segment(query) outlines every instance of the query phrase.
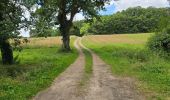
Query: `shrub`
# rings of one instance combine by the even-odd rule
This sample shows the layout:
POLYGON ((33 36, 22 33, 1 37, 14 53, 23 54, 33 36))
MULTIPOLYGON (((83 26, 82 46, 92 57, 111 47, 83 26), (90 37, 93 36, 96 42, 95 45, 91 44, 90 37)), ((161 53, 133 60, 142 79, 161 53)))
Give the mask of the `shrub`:
POLYGON ((82 28, 81 26, 80 33, 82 35, 88 34, 88 31, 90 27, 90 24, 89 23, 85 23, 84 23, 82 28))
POLYGON ((170 52, 170 27, 165 28, 162 32, 157 33, 149 39, 148 46, 152 51, 160 52, 164 52, 169 54, 170 52))

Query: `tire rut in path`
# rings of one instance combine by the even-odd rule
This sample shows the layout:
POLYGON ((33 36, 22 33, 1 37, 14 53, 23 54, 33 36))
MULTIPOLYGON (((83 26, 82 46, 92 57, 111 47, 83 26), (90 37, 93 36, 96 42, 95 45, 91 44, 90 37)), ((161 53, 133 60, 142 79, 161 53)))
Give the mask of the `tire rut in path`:
POLYGON ((90 78, 89 86, 87 90, 87 95, 85 96, 85 100, 145 100, 145 99, 140 93, 136 91, 134 83, 136 82, 130 78, 126 78, 114 77, 111 72, 111 67, 109 66, 103 61, 93 52, 84 46, 80 43, 81 46, 86 49, 90 51, 92 55, 93 59, 93 75, 91 79, 90 78))
POLYGON ((77 91, 79 91, 78 88, 77 88, 82 77, 83 72, 85 63, 85 58, 83 53, 81 49, 78 44, 79 40, 80 39, 77 39, 74 44, 74 45, 77 49, 79 53, 79 56, 75 62, 71 65, 62 73, 55 79, 52 85, 53 86, 51 86, 47 89, 46 90, 39 93, 32 99, 34 100, 82 100, 82 99, 79 95, 78 97, 77 91))

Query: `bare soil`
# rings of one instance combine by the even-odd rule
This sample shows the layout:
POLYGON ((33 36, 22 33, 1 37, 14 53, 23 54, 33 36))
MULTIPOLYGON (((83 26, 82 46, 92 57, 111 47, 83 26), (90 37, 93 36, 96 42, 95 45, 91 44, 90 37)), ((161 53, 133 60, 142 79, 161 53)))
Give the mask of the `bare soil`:
MULTIPOLYGON (((125 78, 115 77, 111 72, 109 68, 111 68, 99 58, 96 54, 91 51, 93 58, 93 74, 89 81, 86 85, 86 89, 82 90, 84 94, 85 95, 79 95, 79 83, 82 79, 85 65, 85 57, 81 49, 81 46, 85 48, 80 42, 80 46, 78 45, 80 41, 79 37, 75 42, 75 46, 78 50, 79 52, 79 56, 77 60, 64 72, 58 77, 55 80, 51 87, 42 92, 38 93, 34 100, 145 100, 145 99, 136 89, 134 84, 135 82, 133 79, 129 78, 125 78)), ((86 48, 86 49, 90 50, 87 48, 86 48)))
POLYGON ((86 100, 145 100, 145 98, 141 96, 139 92, 137 91, 136 91, 134 83, 136 82, 130 78, 126 78, 114 77, 111 73, 109 69, 110 67, 101 60, 96 54, 92 53, 93 57, 93 77, 92 77, 90 82, 90 86, 88 90, 89 91, 87 97, 86 95, 86 100))

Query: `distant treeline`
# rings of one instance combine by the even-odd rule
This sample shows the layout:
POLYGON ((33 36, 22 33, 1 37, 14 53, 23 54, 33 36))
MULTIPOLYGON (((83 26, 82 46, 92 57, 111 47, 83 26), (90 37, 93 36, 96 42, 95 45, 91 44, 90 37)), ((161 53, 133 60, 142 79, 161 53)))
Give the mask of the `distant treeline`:
MULTIPOLYGON (((121 12, 117 12, 116 14, 106 16, 102 16, 100 21, 98 20, 94 20, 90 25, 89 23, 85 23, 85 21, 81 21, 75 22, 75 26, 76 26, 80 29, 80 33, 82 29, 83 34, 87 33, 96 34, 111 34, 128 33, 142 33, 153 32, 158 29, 159 29, 161 21, 163 21, 168 18, 169 15, 170 17, 170 8, 156 8, 150 7, 148 8, 137 7, 133 8, 130 8, 121 12)), ((170 20, 169 18, 168 20, 170 20)))

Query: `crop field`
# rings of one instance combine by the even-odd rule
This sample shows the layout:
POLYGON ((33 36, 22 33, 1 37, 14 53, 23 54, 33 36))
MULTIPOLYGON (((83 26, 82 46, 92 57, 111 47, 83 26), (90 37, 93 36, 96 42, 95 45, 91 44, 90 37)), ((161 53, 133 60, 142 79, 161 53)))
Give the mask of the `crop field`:
POLYGON ((146 44, 147 39, 152 35, 152 33, 148 33, 146 36, 146 33, 140 33, 140 35, 138 34, 122 34, 116 35, 118 34, 114 35, 97 35, 87 36, 85 39, 87 40, 88 39, 91 41, 89 42, 96 43, 100 43, 98 44, 103 43, 100 45, 105 44, 114 44, 112 43, 117 44, 134 44, 139 45, 137 44, 141 45, 146 44))
POLYGON ((170 84, 169 86, 170 80, 170 65, 169 58, 165 58, 162 56, 148 50, 146 45, 147 41, 152 35, 152 33, 144 33, 142 34, 130 34, 110 35, 91 35, 83 37, 82 41, 84 45, 92 50, 102 58, 105 62, 111 66, 109 70, 112 70, 113 75, 115 75, 119 77, 130 77, 136 80, 136 87, 137 85, 139 91, 145 95, 148 100, 169 100, 170 98, 170 84))
POLYGON ((77 52, 73 47, 73 41, 75 40, 75 36, 71 38, 71 44, 73 49, 72 52, 63 52, 59 49, 61 49, 61 37, 57 37, 53 38, 38 38, 28 39, 29 41, 27 44, 23 44, 23 48, 22 52, 14 51, 14 56, 19 59, 16 59, 16 64, 12 65, 0 65, 0 100, 23 100, 32 99, 29 97, 32 97, 45 88, 47 88, 59 74, 65 70, 70 64, 74 62, 74 61, 77 57, 77 52))
POLYGON ((62 44, 62 40, 60 39, 63 39, 59 36, 57 37, 52 37, 44 38, 46 37, 34 38, 28 38, 28 42, 27 43, 23 43, 22 46, 25 47, 35 47, 33 48, 38 47, 51 47, 58 46, 62 44))

